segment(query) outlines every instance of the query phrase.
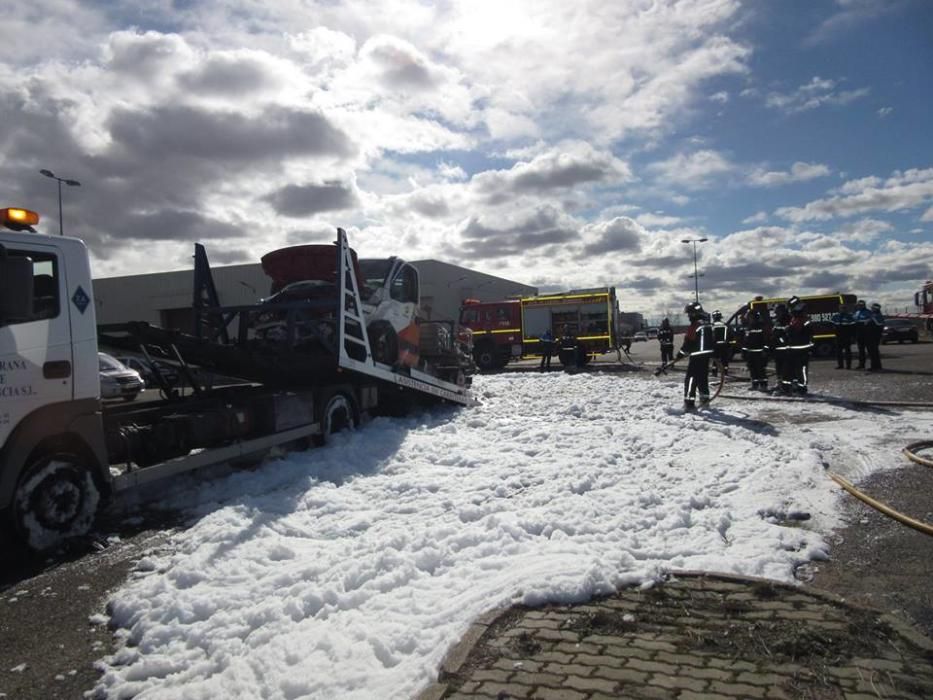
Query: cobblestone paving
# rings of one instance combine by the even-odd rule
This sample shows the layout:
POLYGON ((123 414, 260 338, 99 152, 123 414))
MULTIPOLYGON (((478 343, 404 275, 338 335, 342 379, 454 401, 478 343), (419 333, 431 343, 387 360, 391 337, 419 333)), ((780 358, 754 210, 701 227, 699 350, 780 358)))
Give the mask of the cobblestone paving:
POLYGON ((537 698, 541 700, 595 700, 603 698, 669 698, 679 700, 726 698, 875 700, 879 698, 933 699, 933 642, 905 623, 875 611, 849 605, 837 597, 809 589, 752 579, 684 573, 649 590, 625 589, 612 596, 577 605, 511 609, 491 614, 474 624, 462 641, 449 652, 438 682, 421 693, 421 700, 491 698, 537 698))

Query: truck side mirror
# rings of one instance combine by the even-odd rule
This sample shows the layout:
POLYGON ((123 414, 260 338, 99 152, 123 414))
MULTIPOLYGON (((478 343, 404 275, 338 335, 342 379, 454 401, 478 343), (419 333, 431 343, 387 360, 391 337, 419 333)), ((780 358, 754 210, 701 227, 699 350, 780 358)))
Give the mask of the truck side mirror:
POLYGON ((29 258, 20 256, 6 256, 4 251, 0 250, 0 326, 22 320, 29 319, 33 313, 33 264, 29 258))
POLYGON ((914 295, 915 305, 916 306, 921 306, 920 295, 919 291, 914 295))

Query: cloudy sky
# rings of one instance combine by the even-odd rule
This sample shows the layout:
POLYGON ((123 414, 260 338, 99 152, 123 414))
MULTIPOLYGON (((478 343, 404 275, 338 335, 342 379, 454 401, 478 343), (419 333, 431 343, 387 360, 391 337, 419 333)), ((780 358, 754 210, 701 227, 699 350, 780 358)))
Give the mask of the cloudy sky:
POLYGON ((615 284, 624 308, 653 314, 680 307, 693 296, 693 247, 680 241, 700 237, 701 300, 709 307, 731 308, 752 295, 849 290, 903 310, 921 281, 933 276, 933 7, 927 0, 454 0, 281 0, 132 0, 118 3, 63 0, 9 2, 0 52, 0 178, 6 202, 40 210, 43 231, 58 233, 56 184, 38 173, 43 167, 82 184, 64 191, 65 232, 87 240, 98 277, 186 268, 196 240, 205 243, 213 264, 249 262, 282 245, 333 240, 335 226, 344 226, 362 257, 435 258, 550 289, 615 284))

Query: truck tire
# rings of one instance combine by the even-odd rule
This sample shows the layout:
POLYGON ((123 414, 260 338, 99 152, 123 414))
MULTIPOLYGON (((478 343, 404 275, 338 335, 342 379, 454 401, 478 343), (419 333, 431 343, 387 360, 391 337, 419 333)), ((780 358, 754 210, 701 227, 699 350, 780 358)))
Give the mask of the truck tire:
POLYGON ((825 359, 833 356, 835 350, 835 346, 833 342, 818 342, 813 348, 812 353, 814 357, 825 359))
POLYGON ((564 367, 581 367, 589 362, 589 355, 585 353, 578 356, 577 351, 566 349, 560 349, 557 354, 560 362, 564 367))
POLYGON ((474 359, 478 368, 483 371, 491 371, 500 369, 507 364, 507 360, 493 343, 482 343, 479 347, 474 348, 474 359))
POLYGON ((398 339, 395 331, 389 323, 384 321, 375 321, 367 327, 367 333, 369 337, 370 348, 374 361, 392 366, 398 362, 398 339))
POLYGON ((324 394, 318 404, 318 419, 320 424, 321 432, 314 436, 314 443, 318 446, 322 446, 331 441, 333 435, 344 430, 353 430, 358 425, 356 403, 350 391, 346 389, 336 389, 324 394))
POLYGON ((69 539, 87 534, 93 524, 100 498, 100 494, 91 471, 80 457, 73 453, 62 452, 45 455, 33 461, 23 474, 17 487, 13 505, 14 527, 21 539, 33 551, 42 551, 58 546, 69 539))

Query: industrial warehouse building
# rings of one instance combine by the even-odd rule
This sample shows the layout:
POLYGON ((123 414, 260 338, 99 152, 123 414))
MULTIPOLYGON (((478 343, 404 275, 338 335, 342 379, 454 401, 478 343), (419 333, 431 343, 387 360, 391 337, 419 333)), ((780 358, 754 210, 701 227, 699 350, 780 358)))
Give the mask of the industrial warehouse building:
MULTIPOLYGON (((94 286, 98 324, 146 321, 153 325, 190 332, 193 328, 193 269, 177 271, 95 279, 94 286)), ((436 320, 457 319, 463 299, 470 298, 486 301, 493 301, 512 297, 537 295, 537 288, 436 260, 411 261, 419 273, 421 292, 421 305, 428 318, 436 320)), ((211 268, 221 306, 251 305, 270 294, 270 281, 258 263, 211 268)))

